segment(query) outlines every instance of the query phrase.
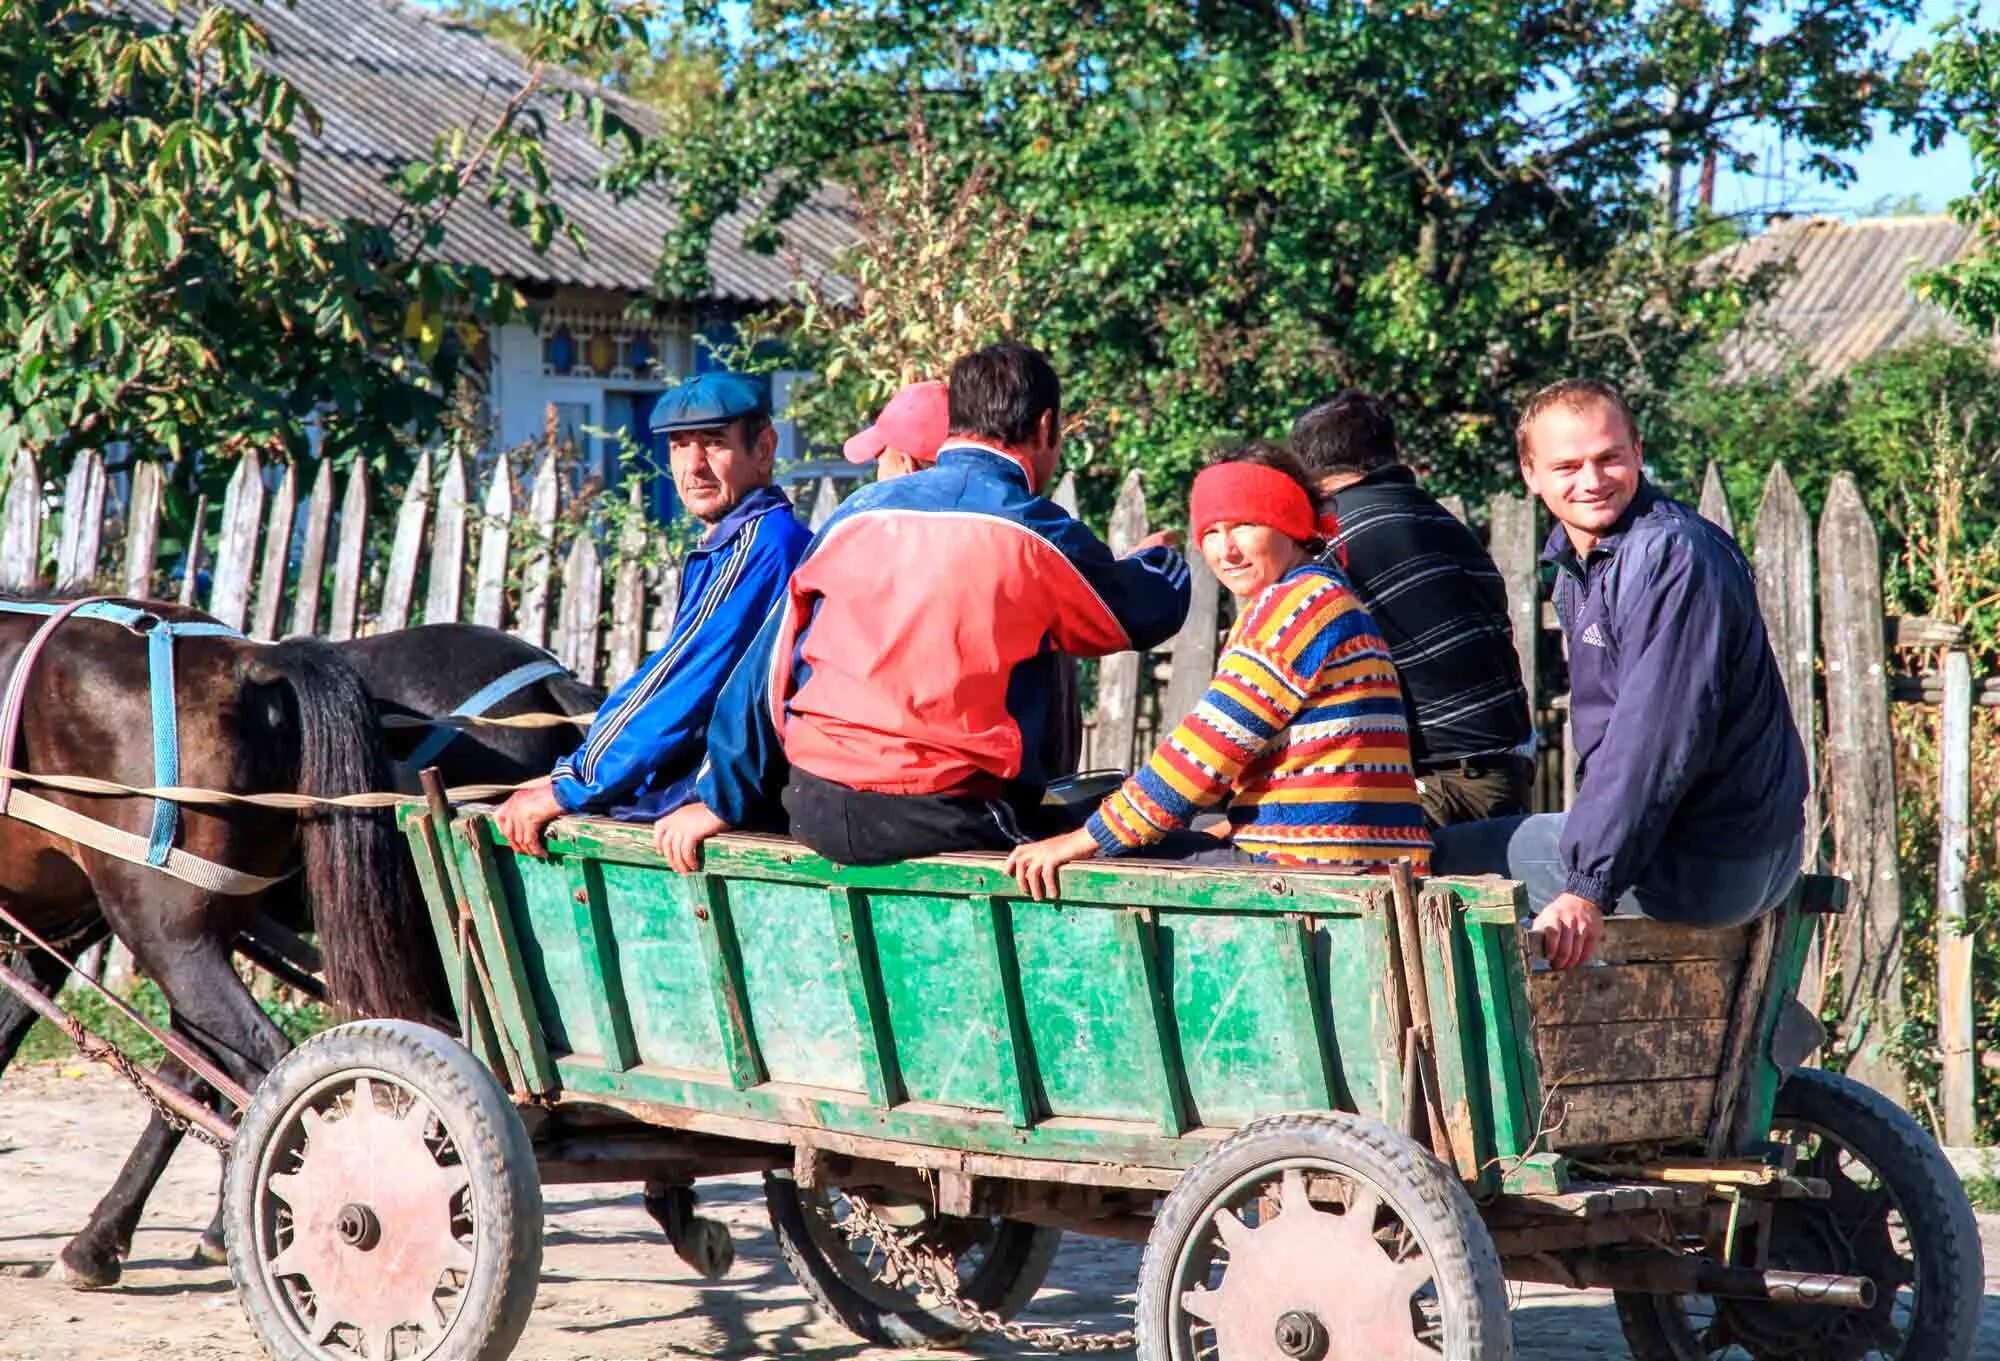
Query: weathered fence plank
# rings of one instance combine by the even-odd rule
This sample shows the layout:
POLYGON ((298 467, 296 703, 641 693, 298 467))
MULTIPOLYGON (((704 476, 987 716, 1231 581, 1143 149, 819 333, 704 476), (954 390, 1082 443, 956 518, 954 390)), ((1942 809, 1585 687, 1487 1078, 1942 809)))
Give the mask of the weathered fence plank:
POLYGON ((1538 694, 1537 647, 1540 631, 1538 501, 1531 497, 1499 492, 1489 502, 1489 550, 1504 580, 1516 649, 1520 662, 1523 682, 1531 701, 1538 694))
POLYGON ((398 512, 376 625, 376 632, 396 631, 408 626, 430 497, 431 468, 429 456, 426 451, 419 454, 398 512))
POLYGON ((1186 557, 1190 573, 1191 600, 1187 621, 1171 645, 1172 666, 1166 692, 1161 705, 1161 720, 1168 730, 1195 709, 1215 673, 1220 639, 1220 585, 1197 545, 1190 545, 1186 557))
POLYGON ((7 483, 4 503, 0 501, 0 590, 30 590, 38 585, 41 484, 35 461, 24 448, 16 453, 7 483))
POLYGON ((1836 957, 1843 988, 1841 1043, 1851 1056, 1847 1072, 1901 1102, 1906 1091, 1903 1071, 1886 1049, 1904 1019, 1901 973, 1901 897, 1896 838, 1896 804, 1888 702, 1878 539, 1851 474, 1840 473, 1830 485, 1819 529, 1820 595, 1827 698, 1828 776, 1834 843, 1834 868, 1852 884, 1849 908, 1841 919, 1836 957))
POLYGON ((464 460, 454 452, 445 453, 438 482, 424 613, 424 623, 454 623, 460 621, 463 592, 468 510, 468 484, 464 460))
POLYGON ((1439 503, 1450 513, 1462 523, 1469 523, 1467 506, 1463 497, 1456 494, 1448 494, 1438 498, 1439 503))
POLYGON ((209 502, 207 494, 198 494, 190 531, 183 555, 181 586, 178 599, 182 605, 193 606, 199 604, 199 580, 204 560, 207 515, 209 502))
POLYGON ((596 683, 602 583, 601 567, 595 546, 588 535, 579 534, 572 543, 564 565, 555 652, 559 661, 586 683, 596 683))
POLYGON ((652 624, 647 631, 645 646, 648 654, 665 647, 672 633, 678 608, 681 577, 679 562, 669 562, 656 573, 654 588, 655 601, 652 624))
POLYGON ((352 465, 342 503, 336 555, 331 617, 327 636, 334 641, 344 641, 355 636, 361 592, 367 532, 369 489, 365 462, 357 457, 352 465))
POLYGON ((76 590, 90 584, 98 574, 107 483, 102 456, 95 448, 79 452, 65 481, 62 521, 56 564, 57 590, 76 590))
POLYGON ((640 485, 634 481, 628 496, 628 517, 618 536, 618 562, 612 597, 612 618, 606 686, 615 688, 636 672, 643 654, 645 599, 645 575, 643 560, 647 541, 640 485))
MULTIPOLYGON (((1089 748, 1084 763, 1091 768, 1126 769, 1133 760, 1137 726, 1137 705, 1142 656, 1130 651, 1103 658, 1098 665, 1096 722, 1089 735, 1089 748)), ((1139 472, 1135 469, 1124 479, 1111 516, 1108 539, 1113 554, 1126 555, 1148 533, 1144 486, 1139 472)))
POLYGON ((515 632, 537 646, 546 645, 548 638, 548 602, 553 571, 555 524, 558 508, 559 485, 554 453, 546 453, 536 469, 530 499, 531 544, 515 632))
POLYGON ((225 495, 210 598, 210 612, 229 627, 241 629, 246 623, 265 497, 261 465, 254 450, 244 452, 232 474, 225 495))
POLYGON ((276 636, 289 565, 290 549, 295 517, 298 478, 296 465, 288 463, 282 481, 273 496, 267 517, 265 544, 251 626, 252 636, 270 640, 276 636))
POLYGON ((148 461, 137 464, 133 469, 126 521, 126 538, 122 581, 125 594, 134 599, 150 599, 153 594, 153 579, 157 557, 165 478, 158 464, 148 461))
POLYGON ((476 572, 472 623, 497 629, 503 625, 513 500, 511 467, 503 454, 496 459, 482 507, 482 516, 476 572))
POLYGON ((1722 529, 1733 538, 1736 534, 1733 518, 1726 491, 1717 465, 1711 460, 1706 467, 1697 511, 1701 516, 1722 529))
POLYGON ((1050 497, 1051 501, 1074 518, 1078 513, 1078 502, 1074 472, 1065 472, 1050 497))
POLYGON ((306 508, 297 590, 294 598, 291 633, 308 634, 315 632, 324 573, 326 545, 330 534, 333 511, 333 471, 330 460, 322 460, 306 508))
MULTIPOLYGON (((1795 723, 1807 755, 1808 791, 1805 804, 1806 839, 1802 867, 1809 872, 1818 870, 1824 830, 1820 815, 1819 733, 1815 695, 1815 585, 1813 575, 1813 528, 1802 501, 1783 464, 1775 464, 1767 477, 1754 521, 1756 582, 1760 608, 1795 723)), ((1825 976, 1823 942, 1816 935, 1800 983, 1800 1000, 1817 1013, 1822 999, 1825 976)))
POLYGON ((816 534, 832 516, 839 504, 839 490, 833 478, 822 478, 816 485, 813 495, 813 503, 806 526, 816 534))
POLYGON ((1978 1143, 1975 1107, 1978 1065, 1974 1028, 1974 937, 1969 933, 1966 884, 1971 845, 1971 752, 1973 696, 1970 656, 1964 649, 1948 650, 1943 663, 1944 698, 1939 729, 1940 793, 1936 939, 1936 968, 1942 1140, 1948 1146, 1970 1146, 1978 1143))

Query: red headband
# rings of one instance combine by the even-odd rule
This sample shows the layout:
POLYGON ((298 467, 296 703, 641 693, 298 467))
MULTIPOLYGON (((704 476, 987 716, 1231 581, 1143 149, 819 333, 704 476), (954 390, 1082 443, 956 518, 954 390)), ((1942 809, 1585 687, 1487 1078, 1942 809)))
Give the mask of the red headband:
POLYGON ((1196 545, 1211 527, 1221 522, 1266 525, 1304 543, 1320 536, 1321 532, 1308 494, 1293 478, 1278 470, 1261 464, 1240 461, 1215 465, 1202 470, 1194 481, 1191 499, 1191 527, 1196 545))

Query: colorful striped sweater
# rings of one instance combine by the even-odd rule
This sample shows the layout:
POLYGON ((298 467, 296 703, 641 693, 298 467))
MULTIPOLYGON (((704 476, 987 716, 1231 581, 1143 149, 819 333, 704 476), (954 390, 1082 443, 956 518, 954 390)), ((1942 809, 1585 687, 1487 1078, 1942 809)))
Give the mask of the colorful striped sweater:
POLYGON ((1193 713, 1160 743, 1149 761, 1100 806, 1087 825, 1102 849, 1111 854, 1139 852, 1227 797, 1235 847, 1271 861, 1369 872, 1408 857, 1417 873, 1427 872, 1430 842, 1412 770, 1406 713, 1390 652, 1365 608, 1334 570, 1316 563, 1298 567, 1258 596, 1236 623, 1212 684, 1193 713))

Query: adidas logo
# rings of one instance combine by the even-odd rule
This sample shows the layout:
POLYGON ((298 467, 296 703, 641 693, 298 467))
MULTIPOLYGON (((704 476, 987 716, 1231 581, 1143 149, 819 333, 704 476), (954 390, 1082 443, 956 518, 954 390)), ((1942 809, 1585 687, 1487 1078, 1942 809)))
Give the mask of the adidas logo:
POLYGON ((1581 642, 1601 648, 1608 648, 1608 642, 1595 620, 1588 624, 1581 637, 1581 642))

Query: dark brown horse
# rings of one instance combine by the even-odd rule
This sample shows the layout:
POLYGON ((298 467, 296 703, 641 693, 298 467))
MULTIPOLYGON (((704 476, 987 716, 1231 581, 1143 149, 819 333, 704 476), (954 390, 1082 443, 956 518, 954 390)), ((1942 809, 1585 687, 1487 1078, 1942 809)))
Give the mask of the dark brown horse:
MULTIPOLYGON (((260 897, 220 897, 17 823, 0 822, 0 896, 40 933, 61 935, 72 958, 106 930, 116 932, 167 996, 176 1030, 192 1038, 250 1086, 287 1046, 228 965, 231 944, 252 918, 264 912, 310 924, 319 934, 335 1005, 355 1015, 434 1015, 443 1010, 436 964, 406 852, 383 814, 334 812, 305 815, 187 809, 178 846, 251 873, 275 873, 296 845, 301 872, 260 897)), ((378 707, 414 715, 448 712, 485 686, 543 653, 494 630, 442 625, 335 646, 303 638, 267 647, 223 638, 177 642, 177 688, 181 697, 182 783, 249 792, 288 789, 324 794, 395 788, 409 777, 391 762, 419 745, 423 730, 399 730, 385 744, 375 721, 378 707)), ((37 670, 18 767, 152 784, 145 641, 110 623, 80 619, 66 625, 37 670)), ((111 1189, 60 1257, 74 1284, 113 1284, 146 1200, 180 1138, 155 1116, 111 1189)), ((576 729, 480 729, 458 736, 433 757, 451 783, 515 782, 542 772, 577 740, 576 729)), ((599 694, 560 673, 520 687, 491 706, 489 713, 589 711, 599 694)), ((77 810, 138 832, 152 819, 150 802, 131 799, 71 799, 77 810)), ((32 1018, 23 1003, 0 993, 0 1068, 13 1055, 32 1018)), ((41 620, 0 614, 0 676, 41 620)), ((59 985, 62 965, 43 954, 24 961, 46 987, 59 985)), ((171 1059, 161 1071, 189 1091, 202 1088, 171 1059)), ((213 1224, 196 1256, 213 1258, 221 1243, 213 1224)), ((147 606, 171 619, 196 617, 167 606, 147 606)))

